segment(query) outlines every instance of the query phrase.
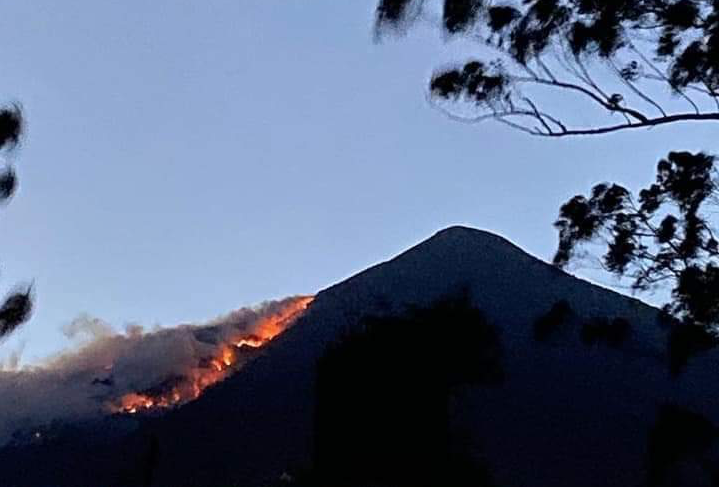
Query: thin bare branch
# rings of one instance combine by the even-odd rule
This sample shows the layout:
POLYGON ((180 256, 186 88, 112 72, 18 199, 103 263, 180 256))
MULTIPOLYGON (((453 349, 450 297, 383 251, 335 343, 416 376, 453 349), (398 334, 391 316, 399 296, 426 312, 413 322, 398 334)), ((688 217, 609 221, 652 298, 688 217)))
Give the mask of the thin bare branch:
POLYGON ((719 121, 719 113, 709 113, 703 114, 685 113, 672 115, 665 117, 660 117, 649 119, 643 122, 628 124, 622 124, 586 129, 571 129, 561 132, 556 132, 552 134, 536 134, 551 137, 561 137, 575 135, 598 135, 630 129, 647 128, 676 122, 689 121, 719 121))
POLYGON ((609 59, 608 61, 613 70, 619 79, 631 90, 638 96, 645 101, 653 106, 658 109, 662 116, 667 116, 667 114, 663 108, 655 101, 650 97, 637 88, 636 85, 622 75, 621 71, 613 60, 609 59))
POLYGON ((678 94, 688 102, 693 107, 696 114, 700 114, 700 109, 692 99, 683 91, 675 86, 657 66, 653 63, 638 49, 633 44, 629 44, 629 48, 642 59, 642 61, 654 71, 657 75, 659 80, 661 80, 667 83, 672 91, 678 94))
POLYGON ((584 81, 594 88, 600 95, 606 99, 610 98, 592 79, 584 65, 579 57, 580 56, 575 55, 574 58, 575 62, 580 69, 584 81))
POLYGON ((542 70, 552 81, 556 82, 558 80, 557 79, 551 71, 539 57, 537 57, 536 61, 542 70))
POLYGON ((526 83, 534 83, 563 88, 579 92, 589 97, 606 109, 610 111, 623 113, 632 117, 641 122, 645 122, 649 120, 647 116, 635 110, 617 105, 613 104, 587 89, 581 86, 571 83, 556 81, 540 78, 513 77, 511 81, 526 83))
POLYGON ((544 127, 549 135, 553 133, 553 131, 551 128, 546 122, 534 103, 530 99, 525 97, 524 100, 531 108, 536 117, 544 127))

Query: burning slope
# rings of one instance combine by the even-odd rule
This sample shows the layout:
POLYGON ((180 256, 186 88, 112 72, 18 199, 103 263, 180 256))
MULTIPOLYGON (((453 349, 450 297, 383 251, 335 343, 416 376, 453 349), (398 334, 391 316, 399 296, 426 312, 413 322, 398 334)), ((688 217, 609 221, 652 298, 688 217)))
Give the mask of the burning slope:
MULTIPOLYGON (((428 306, 464 290, 499 330, 507 382, 501 388, 465 387, 452 396, 451 423, 453 434, 467 432, 459 451, 470 448, 460 465, 468 466, 473 459, 494 468, 496 485, 567 486, 644 485, 648 433, 657 414, 655 404, 670 401, 707 415, 715 425, 719 424, 719 399, 715 393, 719 353, 705 354, 680 377, 670 375, 663 361, 666 328, 657 326, 658 310, 567 275, 539 261, 499 237, 483 232, 454 227, 389 261, 373 267, 318 294, 304 320, 265 349, 261 359, 200 396, 196 403, 151 421, 137 421, 130 414, 107 418, 93 427, 44 434, 41 442, 33 439, 37 429, 28 431, 29 447, 1 449, 2 485, 72 487, 94 485, 121 487, 140 485, 149 460, 155 462, 152 485, 181 486, 239 485, 257 487, 284 483, 276 480, 288 469, 311 466, 316 420, 317 362, 331 346, 361 324, 364 317, 393 315, 428 306), (578 321, 600 314, 625 317, 632 322, 632 338, 621 347, 585 346, 580 339, 581 327, 568 325, 551 344, 535 341, 533 323, 561 299, 567 299, 578 321), (139 474, 135 483, 122 477, 130 471, 139 474), (124 434, 122 427, 138 428, 124 434)), ((113 362, 114 385, 89 385, 94 377, 109 382, 107 374, 71 382, 96 391, 111 390, 110 398, 149 387, 171 377, 173 370, 189 370, 203 356, 216 357, 217 328, 251 335, 264 315, 274 313, 284 302, 266 308, 235 312, 209 327, 174 330, 169 338, 150 333, 138 340, 137 353, 123 352, 122 357, 138 357, 140 348, 153 354, 130 361, 135 374, 120 356, 113 362)), ((27 402, 23 388, 0 389, 0 425, 11 420, 13 410, 23 410, 27 402)), ((61 381, 49 381, 40 399, 57 403, 64 392, 61 381)), ((343 430, 359 433, 357 418, 346 414, 343 430)), ((680 462, 689 480, 697 480, 695 463, 680 462)), ((382 394, 362 398, 368 403, 390 404, 382 394)), ((425 434, 421 419, 407 438, 425 434)), ((385 408, 387 421, 403 411, 385 408)), ((116 344, 133 343, 134 338, 125 336, 116 344)), ((445 338, 449 330, 441 328, 435 332, 445 338)), ((698 453, 705 464, 713 459, 698 453)), ((103 361, 112 352, 102 349, 103 361)), ((436 359, 428 349, 426 360, 436 359)))
POLYGON ((291 325, 307 308, 314 298, 309 296, 295 298, 275 312, 261 318, 255 325, 251 334, 238 334, 227 338, 225 342, 220 344, 214 357, 200 361, 198 364, 177 377, 170 378, 166 383, 145 391, 128 393, 109 405, 111 412, 135 414, 140 411, 171 407, 196 399, 206 388, 225 378, 234 371, 244 362, 239 360, 250 349, 260 348, 291 325))
POLYGON ((259 353, 264 345, 293 324, 315 298, 309 296, 298 296, 261 304, 256 307, 239 309, 201 325, 183 325, 146 332, 139 326, 129 326, 125 333, 118 333, 108 324, 97 318, 81 316, 63 330, 70 337, 87 336, 81 348, 57 356, 38 366, 21 369, 0 369, 0 397, 13 399, 0 402, 0 446, 14 436, 14 441, 25 441, 56 421, 63 422, 95 418, 111 413, 128 414, 156 411, 182 404, 198 397, 206 388, 231 375, 259 353))

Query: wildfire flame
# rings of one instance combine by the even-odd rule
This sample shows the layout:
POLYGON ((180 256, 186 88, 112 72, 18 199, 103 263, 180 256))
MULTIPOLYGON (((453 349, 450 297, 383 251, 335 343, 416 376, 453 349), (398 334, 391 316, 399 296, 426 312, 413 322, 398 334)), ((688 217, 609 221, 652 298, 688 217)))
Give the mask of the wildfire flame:
POLYGON ((254 328, 252 334, 235 337, 228 342, 221 345, 217 355, 204 364, 199 364, 174 381, 167 387, 162 387, 157 393, 147 392, 135 392, 124 395, 109 406, 110 411, 116 413, 134 414, 139 412, 172 407, 196 399, 208 387, 224 379, 234 371, 242 349, 256 349, 263 346, 286 329, 307 309, 314 297, 309 296, 297 298, 274 314, 261 318, 254 328))

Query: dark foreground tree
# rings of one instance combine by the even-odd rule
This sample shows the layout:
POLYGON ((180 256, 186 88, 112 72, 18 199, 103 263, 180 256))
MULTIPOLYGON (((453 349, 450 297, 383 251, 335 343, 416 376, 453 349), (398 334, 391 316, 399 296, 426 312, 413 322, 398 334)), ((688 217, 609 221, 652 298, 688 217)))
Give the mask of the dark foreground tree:
MULTIPOLYGON (((4 301, 0 306, 0 339, 5 338, 29 318, 32 308, 32 286, 25 286, 17 288, 6 296, 4 301)), ((0 152, 6 155, 15 149, 20 141, 23 129, 23 120, 20 108, 16 105, 0 109, 0 152)), ((14 194, 17 187, 17 175, 11 163, 7 163, 0 171, 0 204, 6 204, 14 194)))
POLYGON ((500 334, 471 303, 465 293, 423 309, 418 309, 404 316, 366 319, 360 329, 352 332, 328 350, 318 363, 316 394, 314 471, 298 484, 311 486, 356 487, 369 485, 426 487, 445 486, 491 486, 490 475, 476 451, 467 444, 469 440, 451 426, 451 403, 455 393, 464 385, 472 384, 490 387, 501 385, 504 378, 500 334))
POLYGON ((716 207, 719 196, 715 158, 704 153, 672 152, 658 163, 656 181, 635 197, 625 188, 616 184, 597 184, 588 196, 576 196, 561 207, 559 219, 555 223, 560 235, 559 248, 554 259, 555 264, 563 266, 575 255, 578 245, 598 240, 607 246, 602 262, 605 269, 620 276, 630 277, 634 290, 646 290, 666 281, 672 283, 673 302, 666 306, 667 310, 687 323, 713 326, 719 323, 719 243, 707 218, 716 207))
POLYGON ((402 32, 414 22, 432 20, 433 5, 441 3, 441 18, 436 21, 446 36, 460 36, 477 41, 477 56, 458 65, 436 71, 430 81, 429 98, 433 105, 457 120, 472 122, 493 119, 534 135, 557 137, 582 134, 598 134, 683 121, 719 121, 719 2, 715 0, 509 0, 498 2, 487 0, 380 0, 376 13, 376 35, 380 37, 390 32, 402 32), (572 95, 577 101, 598 109, 599 118, 588 126, 579 124, 572 114, 576 109, 562 111, 559 106, 548 106, 541 89, 572 95))

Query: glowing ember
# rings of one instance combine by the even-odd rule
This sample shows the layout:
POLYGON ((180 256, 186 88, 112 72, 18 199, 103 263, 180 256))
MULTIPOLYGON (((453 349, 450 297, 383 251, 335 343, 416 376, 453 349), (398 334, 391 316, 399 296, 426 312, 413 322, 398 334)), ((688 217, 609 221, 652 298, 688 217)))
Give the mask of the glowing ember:
POLYGON ((237 354, 243 347, 260 348, 290 326, 307 308, 314 298, 310 296, 295 299, 274 314, 261 318, 253 328, 253 333, 235 338, 220 347, 217 355, 205 363, 191 369, 182 376, 159 386, 153 390, 126 394, 110 405, 110 412, 132 414, 144 411, 172 407, 196 399, 205 389, 230 375, 239 358, 237 354))

